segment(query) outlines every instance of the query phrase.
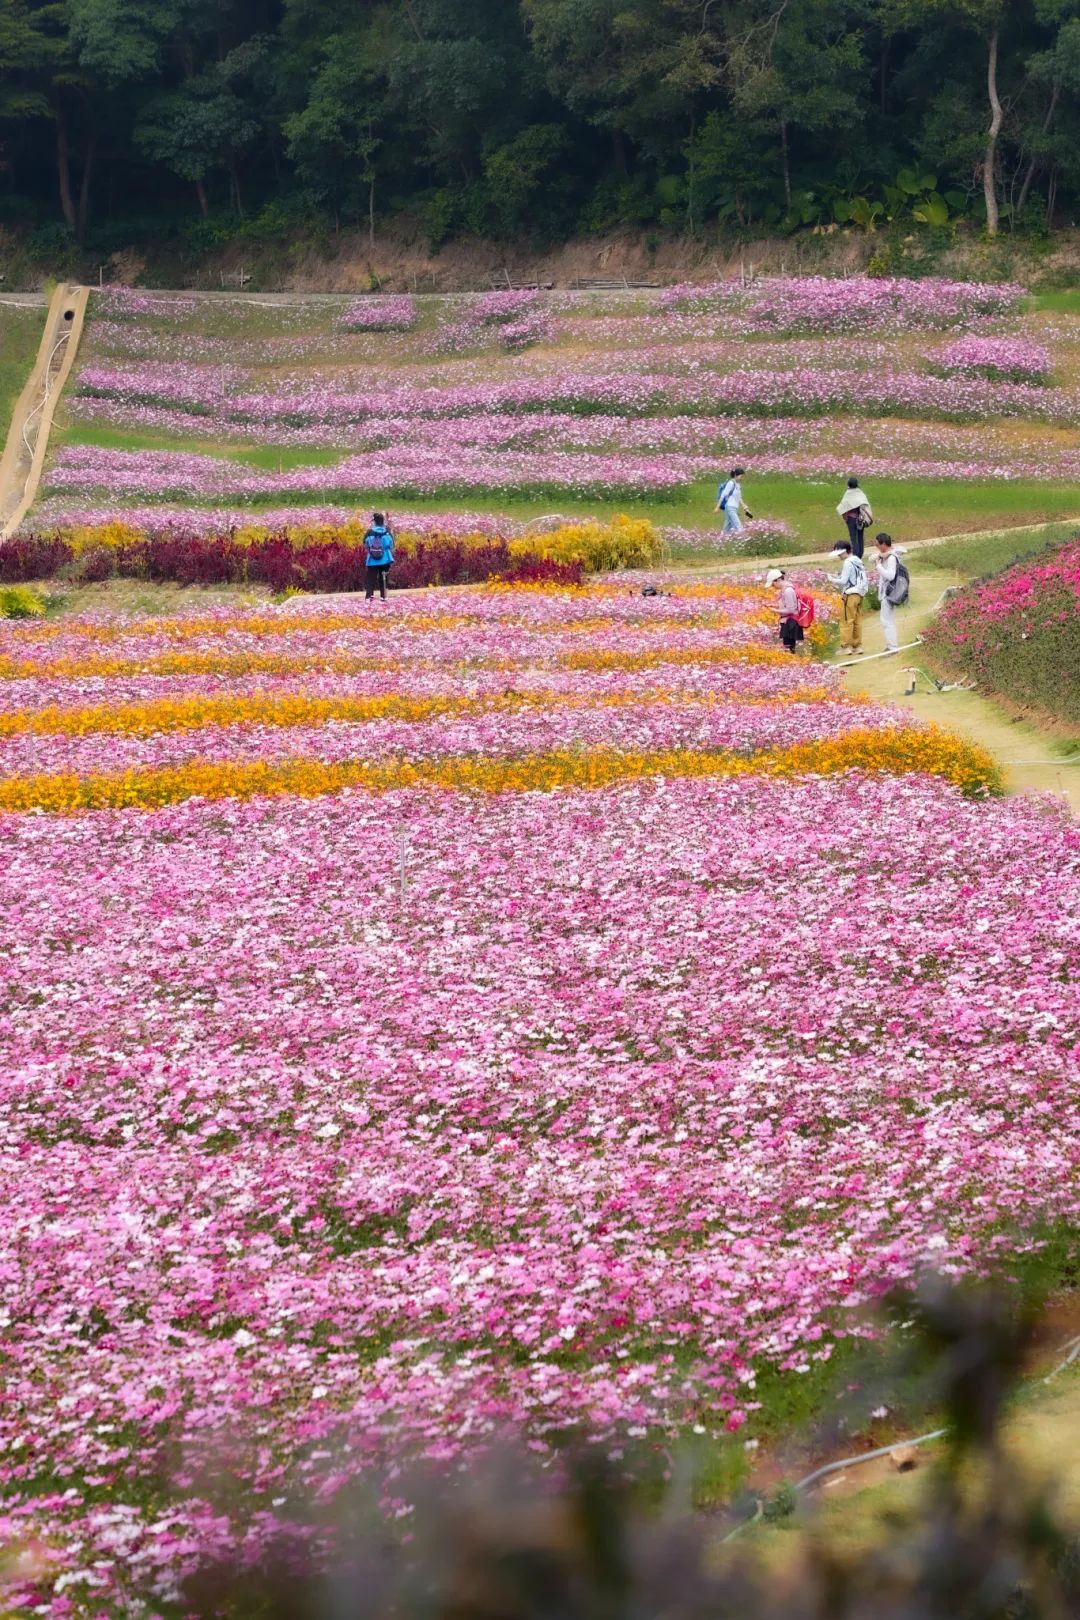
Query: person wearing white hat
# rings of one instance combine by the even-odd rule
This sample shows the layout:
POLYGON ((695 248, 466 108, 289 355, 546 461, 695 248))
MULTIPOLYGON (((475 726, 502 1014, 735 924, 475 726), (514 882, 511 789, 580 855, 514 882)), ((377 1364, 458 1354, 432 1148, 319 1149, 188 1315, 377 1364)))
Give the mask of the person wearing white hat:
POLYGON ((839 588, 842 600, 842 614, 840 630, 841 652, 857 655, 862 653, 862 611, 869 584, 865 567, 861 559, 853 555, 851 541, 842 541, 834 549, 833 554, 841 564, 839 574, 828 579, 839 588))
POLYGON ((790 653, 794 654, 798 643, 804 640, 804 631, 798 619, 799 606, 797 593, 783 569, 773 568, 767 571, 765 581, 766 587, 776 587, 778 591, 777 606, 780 640, 790 653))

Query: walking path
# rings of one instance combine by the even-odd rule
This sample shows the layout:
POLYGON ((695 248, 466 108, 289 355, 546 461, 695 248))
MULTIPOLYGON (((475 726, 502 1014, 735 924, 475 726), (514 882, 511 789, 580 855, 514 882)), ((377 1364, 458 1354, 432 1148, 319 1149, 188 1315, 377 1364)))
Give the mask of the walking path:
MULTIPOLYGON (((1050 793, 1061 797, 1080 816, 1080 764, 1066 764, 1062 739, 1026 720, 1012 718, 1005 710, 976 691, 935 692, 925 679, 915 678, 916 692, 909 695, 913 670, 926 669, 926 659, 918 645, 887 659, 869 656, 884 651, 884 640, 876 613, 865 617, 865 655, 844 672, 847 689, 910 710, 924 720, 936 722, 989 750, 1002 767, 1008 791, 1050 793)), ((943 569, 923 569, 911 567, 911 598, 906 608, 898 610, 898 629, 902 644, 917 640, 941 604, 942 593, 951 585, 963 583, 963 576, 943 569)), ((718 567, 716 572, 761 575, 769 566, 836 570, 836 560, 830 552, 773 559, 743 559, 718 567)), ((961 539, 981 538, 977 535, 949 535, 903 544, 904 556, 961 539)), ((1061 528, 1058 522, 1024 526, 1008 532, 1030 533, 1061 528)), ((1001 527, 984 533, 1001 535, 1001 527)))
POLYGON ((36 361, 14 410, 0 466, 0 540, 14 533, 37 495, 55 411, 74 361, 84 323, 88 289, 62 283, 52 296, 36 361))
MULTIPOLYGON (((1075 814, 1080 815, 1080 766, 1064 764, 1061 740, 1025 720, 1012 719, 1002 708, 976 691, 935 692, 927 680, 915 678, 916 692, 908 696, 912 669, 925 669, 926 661, 921 648, 917 647, 893 657, 863 661, 844 672, 846 688, 910 710, 922 719, 933 721, 990 751, 1003 768, 1006 786, 1010 792, 1049 792, 1064 798, 1075 814)), ((903 642, 915 640, 933 618, 949 576, 936 570, 928 574, 913 567, 911 597, 908 607, 898 611, 898 628, 903 642)), ((865 641, 867 654, 884 649, 884 640, 876 615, 870 614, 865 641)))

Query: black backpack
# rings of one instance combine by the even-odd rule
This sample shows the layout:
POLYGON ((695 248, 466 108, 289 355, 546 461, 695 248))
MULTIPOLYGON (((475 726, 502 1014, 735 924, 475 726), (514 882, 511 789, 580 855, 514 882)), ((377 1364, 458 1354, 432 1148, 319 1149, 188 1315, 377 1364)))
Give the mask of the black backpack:
POLYGON ((897 564, 895 578, 885 587, 885 598, 893 606, 903 605, 908 601, 910 593, 910 574, 904 563, 897 558, 897 564))

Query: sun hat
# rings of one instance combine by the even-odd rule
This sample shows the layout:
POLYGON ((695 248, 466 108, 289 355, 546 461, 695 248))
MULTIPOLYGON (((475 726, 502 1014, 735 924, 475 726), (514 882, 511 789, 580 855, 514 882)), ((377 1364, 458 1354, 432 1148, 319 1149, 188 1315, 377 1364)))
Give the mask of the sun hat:
POLYGON ((765 578, 765 582, 766 586, 772 586, 785 577, 784 571, 778 568, 772 568, 767 571, 765 578))

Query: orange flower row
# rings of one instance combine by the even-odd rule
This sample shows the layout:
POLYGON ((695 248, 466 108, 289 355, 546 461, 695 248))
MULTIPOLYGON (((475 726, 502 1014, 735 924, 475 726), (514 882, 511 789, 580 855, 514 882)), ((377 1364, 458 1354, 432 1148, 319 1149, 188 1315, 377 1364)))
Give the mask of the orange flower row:
POLYGON ((835 739, 768 751, 749 758, 730 753, 681 750, 635 754, 610 751, 534 755, 508 760, 466 755, 419 761, 325 763, 311 758, 280 762, 190 763, 180 767, 80 777, 69 773, 0 780, 0 811, 69 812, 110 808, 155 808, 191 798, 218 799, 291 795, 315 797, 352 788, 375 793, 419 787, 487 793, 603 788, 620 781, 656 776, 829 775, 851 770, 893 774, 917 773, 942 776, 969 794, 1001 792, 1000 774, 989 754, 936 728, 905 728, 893 731, 857 730, 835 739))

